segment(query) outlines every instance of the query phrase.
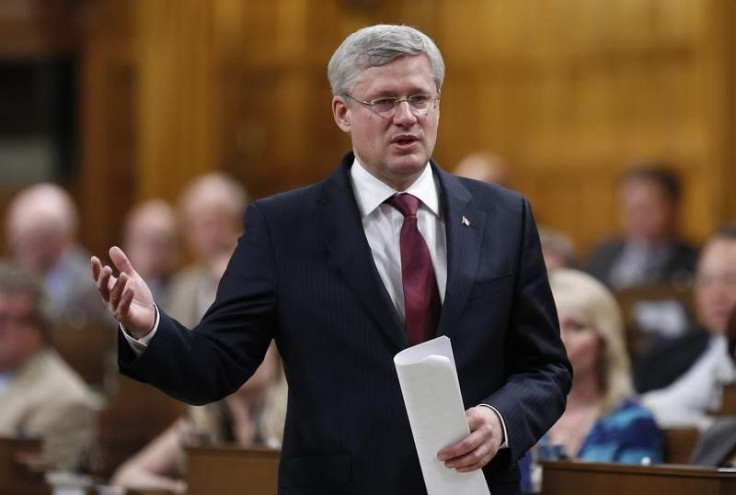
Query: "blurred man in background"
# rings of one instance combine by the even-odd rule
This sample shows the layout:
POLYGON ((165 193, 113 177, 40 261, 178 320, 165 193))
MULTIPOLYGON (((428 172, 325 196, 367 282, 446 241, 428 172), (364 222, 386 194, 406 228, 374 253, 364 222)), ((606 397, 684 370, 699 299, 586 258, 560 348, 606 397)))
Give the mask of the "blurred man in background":
POLYGON ((25 269, 0 261, 0 436, 40 437, 43 441, 44 460, 52 468, 71 470, 79 468, 84 453, 92 438, 94 423, 93 403, 91 393, 78 375, 67 366, 49 344, 52 317, 41 284, 25 269))
POLYGON ((165 310, 181 323, 191 327, 197 324, 215 298, 218 283, 237 244, 237 240, 242 232, 242 218, 248 202, 247 194, 242 186, 232 178, 222 173, 211 173, 196 179, 182 192, 179 203, 180 225, 189 250, 194 257, 194 263, 177 273, 170 284, 165 310))
POLYGON ((133 263, 137 266, 139 273, 151 289, 156 303, 161 305, 165 303, 167 291, 173 273, 177 266, 179 258, 179 249, 176 214, 171 206, 163 200, 158 199, 144 202, 134 207, 128 214, 125 225, 124 240, 125 249, 133 263))
POLYGON ((698 251, 677 237, 677 227, 681 195, 681 188, 678 176, 668 168, 658 165, 646 165, 634 168, 625 173, 620 184, 619 195, 623 233, 622 238, 608 241, 601 244, 594 250, 587 264, 587 271, 616 290, 654 283, 688 283, 693 273, 698 251))
POLYGON ((476 152, 464 157, 456 166, 453 173, 458 176, 482 181, 491 184, 507 185, 508 175, 508 164, 499 156, 489 152, 476 152))
POLYGON ((559 268, 571 268, 575 266, 575 247, 574 242, 570 236, 564 232, 547 225, 540 225, 538 229, 543 256, 548 272, 552 271, 559 268))
POLYGON ((6 219, 6 236, 9 252, 14 262, 30 269, 42 280, 55 320, 65 326, 82 327, 91 322, 109 319, 104 306, 100 301, 94 283, 90 282, 88 274, 88 254, 76 241, 78 219, 77 208, 68 193, 59 186, 49 183, 41 183, 26 188, 16 195, 8 207, 6 219))
POLYGON ((736 373, 728 355, 726 333, 730 313, 736 308, 736 225, 718 230, 706 243, 699 261, 695 283, 695 299, 700 328, 673 339, 662 339, 654 344, 650 352, 637 364, 635 378, 639 392, 650 390, 642 396, 642 401, 653 411, 661 426, 688 424, 705 427, 710 424, 708 414, 720 407, 723 384, 736 379, 736 373))

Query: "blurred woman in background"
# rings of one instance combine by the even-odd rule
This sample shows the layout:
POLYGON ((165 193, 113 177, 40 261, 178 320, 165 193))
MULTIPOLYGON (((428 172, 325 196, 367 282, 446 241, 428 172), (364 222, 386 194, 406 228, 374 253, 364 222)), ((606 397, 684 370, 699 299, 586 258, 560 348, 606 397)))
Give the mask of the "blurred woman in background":
POLYGON ((599 462, 638 463, 645 462, 662 463, 662 437, 651 413, 634 399, 629 362, 624 343, 624 330, 620 309, 613 295, 603 284, 583 272, 561 268, 550 274, 550 284, 557 307, 562 339, 573 368, 573 383, 564 414, 541 441, 538 452, 540 460, 561 457, 599 462))

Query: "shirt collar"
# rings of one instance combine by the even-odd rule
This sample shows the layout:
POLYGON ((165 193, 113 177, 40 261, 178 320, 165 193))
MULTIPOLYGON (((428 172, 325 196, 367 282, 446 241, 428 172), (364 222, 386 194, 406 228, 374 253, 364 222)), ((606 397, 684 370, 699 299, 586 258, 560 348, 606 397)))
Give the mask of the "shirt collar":
POLYGON ((360 163, 356 157, 350 170, 350 175, 362 219, 369 215, 390 197, 401 192, 405 192, 411 194, 419 199, 434 215, 439 216, 439 207, 438 188, 433 176, 432 169, 428 164, 415 182, 404 191, 398 191, 381 181, 366 170, 360 163))

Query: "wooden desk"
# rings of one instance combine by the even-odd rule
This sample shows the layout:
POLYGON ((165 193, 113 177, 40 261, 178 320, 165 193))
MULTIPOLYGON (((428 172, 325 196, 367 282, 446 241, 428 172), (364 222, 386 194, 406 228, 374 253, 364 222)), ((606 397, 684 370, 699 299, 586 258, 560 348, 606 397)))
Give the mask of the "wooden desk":
POLYGON ((662 429, 664 448, 664 462, 668 464, 688 464, 699 437, 701 433, 695 428, 686 427, 684 428, 666 428, 662 429))
POLYGON ((731 383, 724 386, 722 399, 722 403, 721 407, 718 412, 718 415, 723 416, 736 416, 736 383, 731 383))
POLYGON ((39 455, 41 451, 41 440, 25 440, 0 437, 0 495, 51 495, 50 489, 45 483, 42 472, 35 472, 23 464, 19 459, 24 455, 39 455))
POLYGON ((542 480, 542 495, 568 495, 572 493, 604 495, 649 495, 654 494, 681 495, 736 495, 736 471, 720 471, 714 468, 702 468, 686 466, 663 465, 653 466, 637 466, 617 464, 582 463, 566 461, 542 462, 543 471, 542 480))
POLYGON ((143 384, 123 376, 118 376, 114 392, 109 399, 108 404, 98 413, 96 440, 91 452, 89 469, 92 475, 105 479, 109 478, 117 467, 147 444, 187 412, 187 406, 149 385, 143 384))
POLYGON ((276 495, 280 451, 267 449, 248 449, 226 446, 218 447, 191 447, 187 449, 187 471, 188 495, 276 495))

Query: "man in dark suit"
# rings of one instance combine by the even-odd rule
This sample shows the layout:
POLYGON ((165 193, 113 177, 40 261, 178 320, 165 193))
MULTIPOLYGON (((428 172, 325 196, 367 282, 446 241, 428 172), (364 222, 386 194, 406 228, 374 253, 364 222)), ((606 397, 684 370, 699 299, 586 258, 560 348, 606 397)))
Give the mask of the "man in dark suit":
POLYGON ((698 326, 681 336, 670 338, 662 337, 654 341, 650 349, 634 363, 634 381, 643 403, 652 410, 660 426, 667 427, 690 423, 704 427, 711 423, 710 412, 720 407, 723 384, 736 378, 736 370, 728 356, 728 341, 727 336, 730 313, 736 308, 736 224, 718 228, 705 242, 697 268, 693 295, 698 317, 698 326))
POLYGON ((189 403, 207 403, 236 390, 255 370, 275 338, 290 386, 278 489, 285 494, 427 494, 393 363, 394 355, 415 342, 445 334, 451 339, 471 434, 438 452, 438 460, 461 472, 482 469, 494 495, 519 493, 519 472, 515 462, 561 416, 571 379, 530 206, 523 197, 499 187, 450 176, 431 161, 439 119, 439 95, 445 67, 436 45, 423 33, 409 27, 380 25, 359 30, 348 37, 333 55, 328 68, 335 122, 351 137, 353 149, 333 174, 322 183, 255 202, 245 214, 244 233, 222 279, 216 301, 192 333, 155 308, 146 287, 119 248, 109 252, 120 276, 93 257, 93 272, 104 300, 127 332, 121 334, 119 361, 123 373, 154 385, 189 403), (417 264, 426 270, 421 292, 406 285, 417 264), (409 252, 403 240, 406 228, 416 249, 409 252), (421 320, 426 333, 417 338, 415 326, 421 320), (417 297, 428 304, 417 312, 417 297))
POLYGON ((677 237, 677 228, 681 191, 679 179, 668 167, 657 164, 632 167, 622 176, 619 192, 623 230, 622 238, 603 242, 594 249, 586 265, 586 270, 600 280, 617 290, 654 283, 688 283, 692 277, 697 259, 697 249, 677 237))
MULTIPOLYGON (((729 467, 736 467, 736 417, 730 416, 725 416, 720 418, 705 432, 700 437, 694 449, 689 463, 702 466, 729 467)), ((729 356, 736 366, 736 306, 732 311, 726 334, 728 341, 729 356)))

